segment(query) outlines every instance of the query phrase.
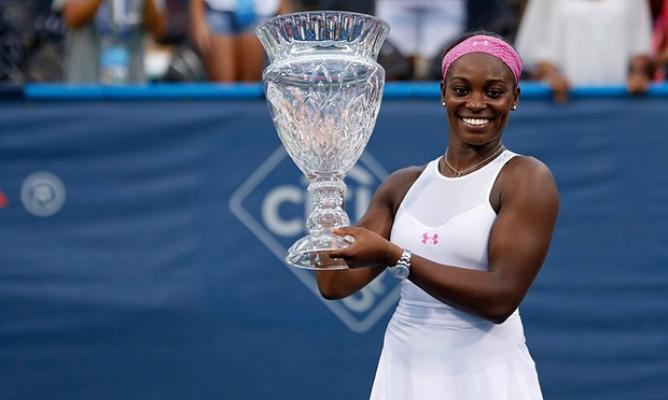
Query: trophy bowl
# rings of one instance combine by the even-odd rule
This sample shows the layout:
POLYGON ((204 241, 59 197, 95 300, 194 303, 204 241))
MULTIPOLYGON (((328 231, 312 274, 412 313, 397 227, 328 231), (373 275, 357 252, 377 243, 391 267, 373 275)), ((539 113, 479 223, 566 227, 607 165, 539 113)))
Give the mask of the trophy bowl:
POLYGON ((350 225, 350 220, 343 208, 343 195, 346 189, 343 179, 361 155, 371 135, 380 106, 386 71, 375 61, 389 30, 389 25, 380 19, 363 14, 334 11, 316 11, 279 16, 268 20, 255 29, 270 61, 262 76, 269 110, 280 139, 292 160, 309 180, 308 190, 312 201, 312 210, 306 222, 307 235, 296 241, 288 250, 286 262, 292 266, 310 269, 348 269, 344 261, 327 257, 328 251, 345 247, 352 243, 352 238, 332 234, 334 228, 350 225))

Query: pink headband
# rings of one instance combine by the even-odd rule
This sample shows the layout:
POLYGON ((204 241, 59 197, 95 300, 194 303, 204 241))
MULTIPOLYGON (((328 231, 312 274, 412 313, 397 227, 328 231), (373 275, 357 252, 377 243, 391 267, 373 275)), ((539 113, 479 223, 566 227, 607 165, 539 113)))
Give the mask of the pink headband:
POLYGON ((476 35, 465 40, 457 45, 447 52, 442 61, 442 73, 444 80, 448 69, 453 63, 463 56, 472 53, 485 53, 494 56, 508 66, 514 76, 516 84, 519 84, 519 80, 522 69, 522 63, 520 57, 513 47, 504 41, 493 36, 481 35, 476 35))

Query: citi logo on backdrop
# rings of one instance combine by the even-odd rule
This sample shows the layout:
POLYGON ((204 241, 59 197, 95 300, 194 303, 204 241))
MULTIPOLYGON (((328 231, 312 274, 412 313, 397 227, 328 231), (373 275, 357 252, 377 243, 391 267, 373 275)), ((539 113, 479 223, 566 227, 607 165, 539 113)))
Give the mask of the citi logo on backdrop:
MULTIPOLYGON (((277 258, 282 264, 288 248, 295 240, 306 234, 305 223, 311 207, 311 201, 306 189, 308 182, 291 160, 281 145, 261 164, 231 196, 229 205, 232 212, 277 258)), ((354 295, 340 301, 324 301, 319 294, 314 276, 311 272, 286 266, 289 270, 349 328, 356 332, 366 332, 398 301, 400 288, 397 280, 385 273, 354 295)), ((368 152, 364 152, 357 163, 345 178, 347 189, 344 199, 345 206, 352 224, 363 215, 376 188, 387 176, 387 172, 368 152)))

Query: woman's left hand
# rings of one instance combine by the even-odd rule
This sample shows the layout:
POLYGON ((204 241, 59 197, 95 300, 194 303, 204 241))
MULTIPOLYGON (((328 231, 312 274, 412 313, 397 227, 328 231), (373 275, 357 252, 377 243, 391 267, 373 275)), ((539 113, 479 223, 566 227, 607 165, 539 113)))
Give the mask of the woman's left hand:
POLYGON ((330 258, 343 258, 350 268, 384 266, 395 265, 402 253, 402 249, 371 230, 361 227, 345 227, 334 229, 332 233, 342 236, 350 236, 354 238, 354 242, 349 246, 339 250, 335 250, 329 253, 330 258))

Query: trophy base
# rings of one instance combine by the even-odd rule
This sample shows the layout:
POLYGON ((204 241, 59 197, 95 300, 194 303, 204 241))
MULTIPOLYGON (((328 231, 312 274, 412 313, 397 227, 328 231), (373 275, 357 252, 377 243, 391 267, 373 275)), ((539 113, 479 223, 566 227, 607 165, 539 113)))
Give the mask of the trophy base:
POLYGON ((329 230, 325 230, 317 233, 312 233, 300 239, 291 246, 286 257, 285 261, 290 265, 298 268, 314 270, 341 270, 349 268, 343 259, 329 258, 328 252, 334 250, 343 248, 352 244, 352 238, 339 236, 334 234, 329 230))

